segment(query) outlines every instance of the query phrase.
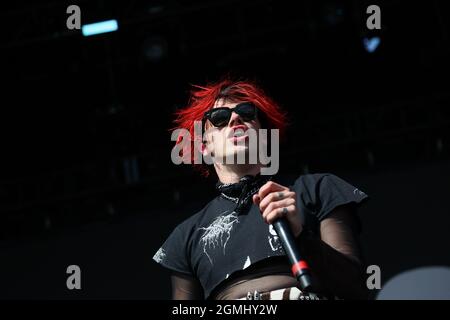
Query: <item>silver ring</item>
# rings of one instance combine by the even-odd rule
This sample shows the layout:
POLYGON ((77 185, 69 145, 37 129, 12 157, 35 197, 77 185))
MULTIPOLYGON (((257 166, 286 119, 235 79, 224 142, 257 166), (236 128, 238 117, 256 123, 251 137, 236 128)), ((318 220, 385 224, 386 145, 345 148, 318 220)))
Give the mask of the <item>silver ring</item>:
POLYGON ((278 199, 280 200, 284 198, 284 193, 282 192, 278 192, 278 199))
POLYGON ((283 207, 282 210, 282 215, 285 216, 288 214, 288 209, 285 207, 283 207))

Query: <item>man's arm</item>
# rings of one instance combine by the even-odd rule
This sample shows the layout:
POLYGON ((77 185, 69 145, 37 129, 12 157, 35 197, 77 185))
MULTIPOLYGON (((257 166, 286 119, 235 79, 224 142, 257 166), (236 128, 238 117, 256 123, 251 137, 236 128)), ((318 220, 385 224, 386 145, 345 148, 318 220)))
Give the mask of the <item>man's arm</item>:
POLYGON ((190 276, 177 272, 173 272, 171 276, 172 292, 172 300, 198 300, 203 299, 203 290, 201 285, 198 280, 190 276))
POLYGON ((342 298, 359 299, 366 299, 368 295, 368 291, 365 284, 365 275, 363 265, 361 259, 357 237, 357 231, 356 208, 350 205, 344 205, 336 208, 320 223, 320 239, 304 235, 299 236, 299 243, 300 249, 310 267, 311 271, 320 281, 320 288, 332 293, 342 298))
POLYGON ((280 218, 286 218, 294 235, 298 240, 300 252, 308 263, 315 279, 319 282, 315 290, 325 291, 336 295, 341 298, 360 299, 366 299, 368 290, 365 285, 363 268, 358 250, 359 246, 356 237, 357 224, 356 215, 356 206, 348 204, 336 207, 320 224, 320 237, 309 237, 303 229, 296 201, 296 192, 275 182, 269 181, 259 189, 258 193, 253 196, 253 201, 260 209, 264 221, 269 224, 280 218))

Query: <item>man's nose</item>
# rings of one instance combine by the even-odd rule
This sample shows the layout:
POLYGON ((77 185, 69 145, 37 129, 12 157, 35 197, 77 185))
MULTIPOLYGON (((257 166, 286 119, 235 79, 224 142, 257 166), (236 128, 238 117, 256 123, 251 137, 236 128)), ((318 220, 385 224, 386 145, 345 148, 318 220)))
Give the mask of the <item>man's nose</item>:
POLYGON ((241 118, 236 112, 232 112, 231 115, 230 119, 229 124, 230 127, 234 126, 238 124, 243 124, 244 122, 241 118))

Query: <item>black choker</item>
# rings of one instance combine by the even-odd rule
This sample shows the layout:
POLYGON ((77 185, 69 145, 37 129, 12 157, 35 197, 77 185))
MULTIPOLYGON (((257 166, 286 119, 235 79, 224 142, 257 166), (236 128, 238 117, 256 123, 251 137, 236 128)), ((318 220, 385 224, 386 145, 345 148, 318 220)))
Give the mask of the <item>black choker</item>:
POLYGON ((236 183, 232 183, 224 184, 220 182, 216 183, 216 188, 221 194, 221 196, 227 199, 236 203, 235 211, 239 214, 243 213, 247 210, 249 206, 252 201, 252 197, 259 189, 263 185, 273 177, 266 175, 262 176, 259 174, 255 176, 249 175, 244 176, 236 183))

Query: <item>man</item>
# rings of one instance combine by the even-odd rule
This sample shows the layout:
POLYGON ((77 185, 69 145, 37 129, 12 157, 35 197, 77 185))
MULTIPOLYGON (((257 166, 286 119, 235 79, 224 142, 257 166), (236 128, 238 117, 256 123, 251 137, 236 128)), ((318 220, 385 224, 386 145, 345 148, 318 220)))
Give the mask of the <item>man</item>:
POLYGON ((353 299, 366 298, 364 275, 357 239, 360 228, 355 207, 368 198, 366 194, 333 174, 313 174, 301 175, 293 183, 281 181, 277 175, 264 175, 262 170, 268 167, 259 160, 255 162, 248 161, 254 144, 249 137, 251 132, 256 132, 258 146, 277 143, 260 134, 260 129, 278 130, 283 136, 287 121, 287 114, 254 83, 243 81, 232 81, 227 79, 207 86, 194 88, 188 106, 177 112, 176 124, 178 129, 187 129, 194 138, 186 145, 185 137, 178 139, 177 144, 185 143, 181 152, 195 160, 196 152, 186 153, 186 146, 190 148, 196 146, 195 139, 202 139, 201 150, 203 157, 213 159, 212 166, 194 165, 206 175, 214 171, 218 178, 217 188, 218 196, 213 199, 201 210, 178 225, 154 256, 154 260, 172 271, 172 299, 285 299, 348 298, 353 299), (274 221, 282 217, 287 220, 302 255, 309 265, 314 282, 313 295, 300 290, 295 277, 291 274, 290 267, 279 237, 272 227, 274 221), (199 138, 194 129, 196 121, 200 121, 205 134, 199 138), (247 162, 227 161, 243 154, 247 162))

